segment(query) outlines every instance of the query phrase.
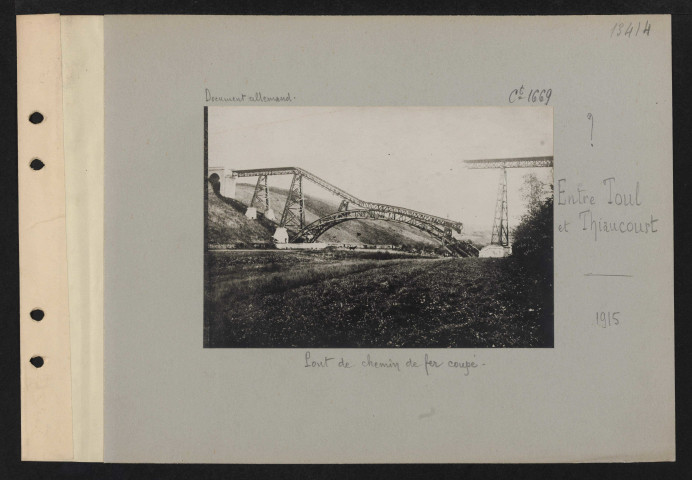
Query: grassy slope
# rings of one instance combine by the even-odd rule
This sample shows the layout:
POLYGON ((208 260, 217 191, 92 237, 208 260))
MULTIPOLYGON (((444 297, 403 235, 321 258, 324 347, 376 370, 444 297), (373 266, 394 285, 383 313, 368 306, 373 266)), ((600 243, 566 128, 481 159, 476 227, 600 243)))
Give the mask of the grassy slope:
POLYGON ((205 338, 210 340, 207 346, 226 347, 527 347, 552 346, 552 282, 536 272, 528 271, 513 259, 398 259, 376 262, 355 258, 350 260, 325 258, 315 255, 273 257, 263 263, 241 256, 224 258, 215 253, 210 265, 216 280, 207 295, 205 338))
POLYGON ((272 232, 261 223, 257 221, 246 218, 241 205, 237 205, 233 206, 223 202, 214 192, 210 184, 208 184, 208 242, 214 244, 221 244, 243 242, 271 242, 272 232))

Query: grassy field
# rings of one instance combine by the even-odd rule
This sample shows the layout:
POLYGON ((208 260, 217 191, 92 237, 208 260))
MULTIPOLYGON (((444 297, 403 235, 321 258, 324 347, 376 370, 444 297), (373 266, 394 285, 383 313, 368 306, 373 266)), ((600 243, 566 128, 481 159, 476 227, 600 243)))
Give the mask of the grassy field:
POLYGON ((205 347, 551 347, 553 343, 552 279, 526 268, 514 259, 444 258, 427 259, 375 252, 289 252, 270 250, 241 252, 227 251, 207 253, 207 288, 205 292, 205 347))

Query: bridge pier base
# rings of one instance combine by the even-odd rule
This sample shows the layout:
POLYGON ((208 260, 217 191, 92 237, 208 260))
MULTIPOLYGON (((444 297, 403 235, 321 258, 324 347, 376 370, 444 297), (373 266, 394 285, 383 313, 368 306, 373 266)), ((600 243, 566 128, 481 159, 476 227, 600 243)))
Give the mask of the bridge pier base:
POLYGON ((277 228, 273 236, 273 239, 275 243, 279 243, 283 244, 288 243, 289 238, 288 235, 287 229, 283 227, 277 227, 277 228))
POLYGON ((248 207, 246 211, 245 216, 250 219, 257 219, 257 209, 254 207, 248 207))
POLYGON ((491 244, 481 249, 479 253, 479 257, 484 258, 497 258, 506 257, 511 255, 511 246, 507 247, 500 245, 495 244, 491 244))

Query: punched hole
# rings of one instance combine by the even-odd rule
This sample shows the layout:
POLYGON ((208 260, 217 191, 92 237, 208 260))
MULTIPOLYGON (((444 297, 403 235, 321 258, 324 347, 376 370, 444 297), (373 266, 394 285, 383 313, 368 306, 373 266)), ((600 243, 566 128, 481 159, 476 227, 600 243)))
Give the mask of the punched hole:
POLYGON ((39 112, 33 112, 29 117, 29 121, 34 124, 40 124, 44 119, 43 115, 39 112))
POLYGON ((30 163, 30 167, 34 170, 38 171, 38 170, 42 169, 45 165, 40 159, 33 159, 30 163))
POLYGON ((43 310, 39 309, 35 309, 30 312, 30 314, 31 318, 36 321, 40 321, 44 318, 44 314, 43 310))
POLYGON ((30 359, 30 363, 36 368, 39 368, 43 366, 44 362, 43 358, 40 356, 35 356, 30 359))

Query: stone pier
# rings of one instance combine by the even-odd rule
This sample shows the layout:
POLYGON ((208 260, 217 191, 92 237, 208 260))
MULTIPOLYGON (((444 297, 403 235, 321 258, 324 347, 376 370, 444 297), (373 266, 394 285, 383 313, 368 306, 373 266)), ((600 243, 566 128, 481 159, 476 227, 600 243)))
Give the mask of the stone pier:
POLYGON ((231 173, 226 173, 224 177, 224 197, 231 198, 235 199, 236 193, 236 181, 237 177, 231 173))

